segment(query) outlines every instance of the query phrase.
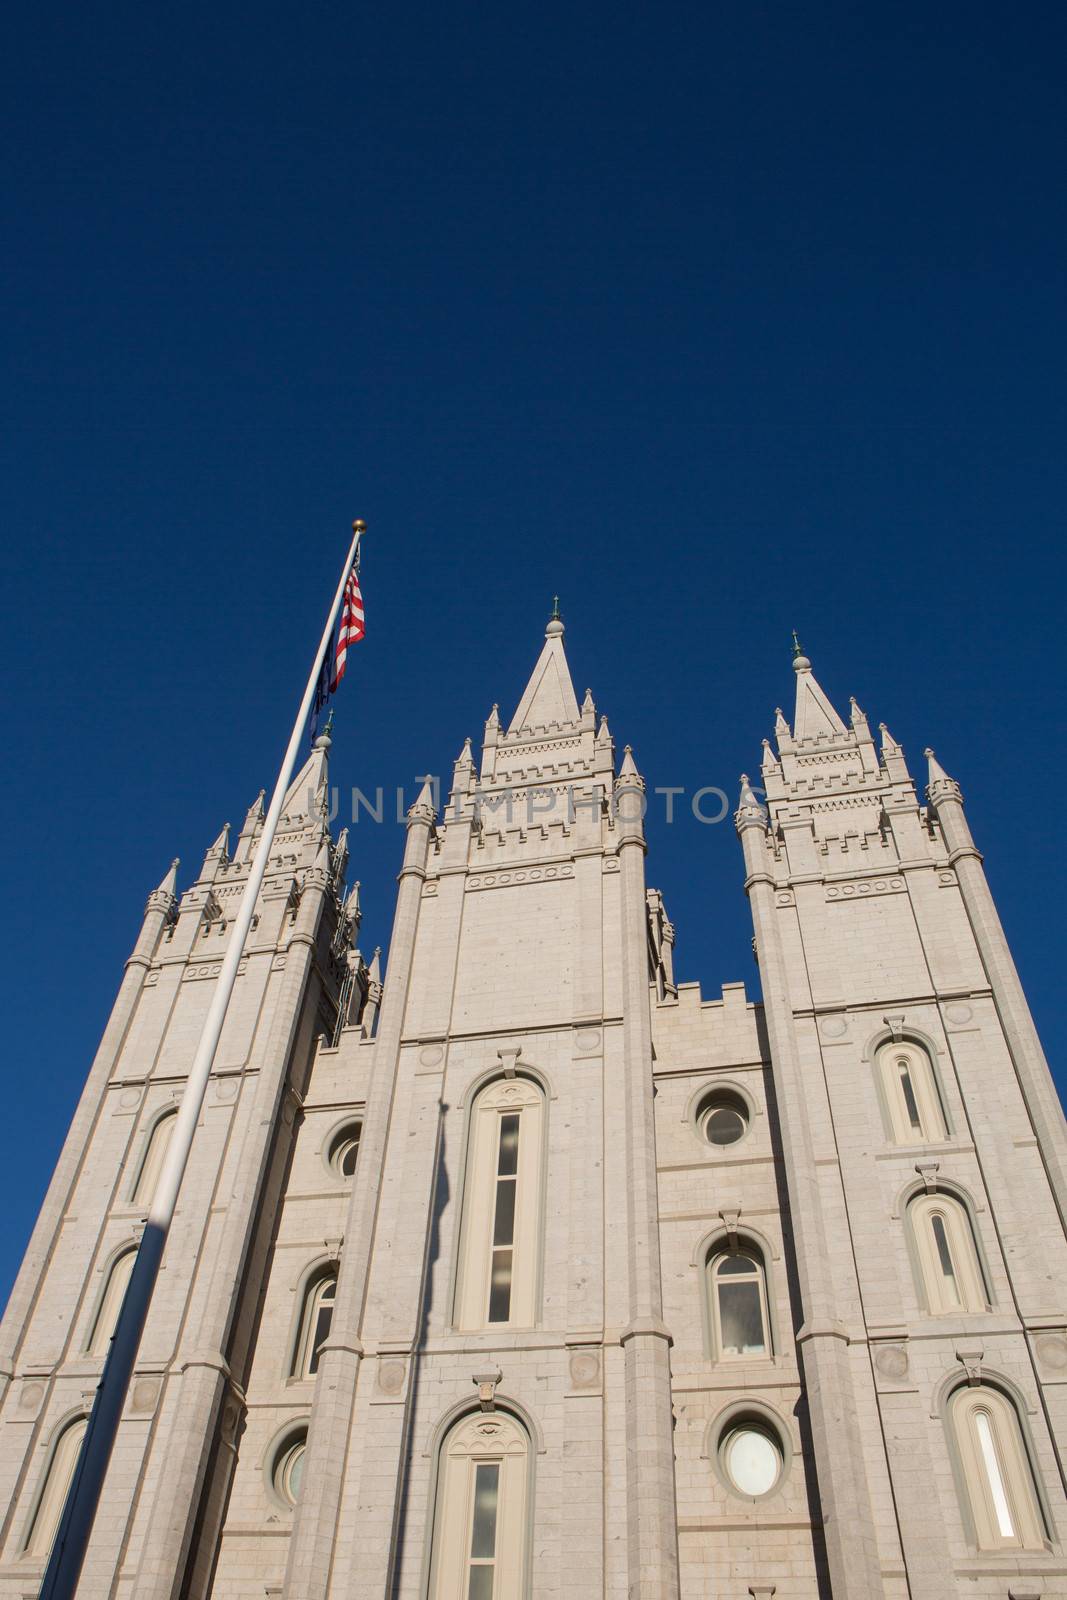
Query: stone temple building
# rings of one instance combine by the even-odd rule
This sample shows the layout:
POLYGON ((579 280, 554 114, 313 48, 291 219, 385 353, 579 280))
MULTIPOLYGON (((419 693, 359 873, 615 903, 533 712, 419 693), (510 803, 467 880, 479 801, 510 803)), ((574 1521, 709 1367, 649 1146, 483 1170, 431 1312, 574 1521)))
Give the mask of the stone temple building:
MULTIPOLYGON (((347 840, 330 835, 325 736, 292 786, 202 1114, 79 1590, 86 1600, 592 1600, 939 1600, 1067 1597, 1067 1137, 1060 1107, 954 782, 930 756, 925 793, 885 726, 876 740, 858 706, 842 719, 799 655, 792 723, 782 713, 736 816, 763 1000, 733 981, 713 996, 675 977, 672 923, 646 875, 642 777, 586 696, 578 703, 555 619, 511 725, 490 714, 479 763, 466 743, 439 809, 428 786, 409 811, 386 978, 355 949, 360 909, 345 887, 347 840)), ((182 895, 173 870, 153 894, 11 1299, 0 1341, 0 1597, 36 1595, 144 1215, 263 818, 257 801, 234 842, 224 830, 182 895)))

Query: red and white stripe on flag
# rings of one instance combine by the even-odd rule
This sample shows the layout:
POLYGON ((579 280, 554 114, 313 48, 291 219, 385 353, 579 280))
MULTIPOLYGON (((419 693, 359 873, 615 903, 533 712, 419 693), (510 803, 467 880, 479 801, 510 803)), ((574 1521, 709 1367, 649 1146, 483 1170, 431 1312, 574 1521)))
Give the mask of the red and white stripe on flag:
POLYGON ((341 619, 337 634, 332 679, 330 686, 331 693, 336 690, 345 673, 349 646, 364 638, 365 632, 364 611, 357 570, 353 565, 346 582, 341 619))

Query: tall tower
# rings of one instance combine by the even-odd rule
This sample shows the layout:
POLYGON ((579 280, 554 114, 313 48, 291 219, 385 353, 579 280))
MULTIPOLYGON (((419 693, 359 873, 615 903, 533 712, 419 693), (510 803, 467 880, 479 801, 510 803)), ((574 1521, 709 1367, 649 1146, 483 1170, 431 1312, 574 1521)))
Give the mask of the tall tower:
POLYGON ((736 819, 744 850, 795 1260, 802 1378, 833 1594, 939 1600, 948 1595, 1067 1595, 1062 1449, 1067 1439, 1067 1265, 1064 1119, 964 815, 960 790, 929 754, 927 805, 921 805, 902 751, 882 725, 880 755, 855 700, 846 727, 797 648, 794 727, 777 713, 777 756, 766 742, 762 771, 766 805, 746 783, 736 819))
MULTIPOLYGON (((357 897, 343 895, 347 843, 330 839, 326 813, 329 737, 323 736, 290 789, 220 1045, 79 1588, 79 1595, 204 1593, 244 1420, 247 1373, 260 1322, 262 1285, 316 1041, 363 1004, 370 977, 351 945, 359 920, 357 897)), ((262 794, 252 805, 232 851, 228 824, 208 851, 196 881, 179 897, 176 862, 147 903, 144 920, 0 1328, 0 1503, 3 1507, 0 1595, 36 1594, 137 1241, 263 819, 262 794)))

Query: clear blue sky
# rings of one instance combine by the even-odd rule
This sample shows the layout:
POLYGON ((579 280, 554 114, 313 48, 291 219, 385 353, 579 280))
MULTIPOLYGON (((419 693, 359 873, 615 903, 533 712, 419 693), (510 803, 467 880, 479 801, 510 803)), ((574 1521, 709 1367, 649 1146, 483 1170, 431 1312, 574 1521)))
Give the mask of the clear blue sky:
MULTIPOLYGON (((14 1272, 151 889, 176 853, 187 884, 209 842, 271 779, 353 515, 370 520, 364 572, 370 630, 338 703, 335 777, 368 789, 448 765, 497 699, 510 715, 559 592, 578 693, 588 684, 652 784, 734 784, 792 690, 788 631, 796 625, 827 691, 887 721, 914 761, 929 742, 960 782, 1029 994, 1058 1069, 1067 1037, 1060 1001, 1064 511, 1067 506, 1062 7, 788 5, 700 6, 380 7, 21 7, 7 21, 3 98, 6 197, 3 662, 6 730, 5 1127, 0 1175, 0 1290, 14 1272)), ((756 982, 733 829, 653 823, 649 870, 677 924, 681 978, 756 982)), ((352 865, 365 884, 364 948, 388 941, 400 830, 360 827, 352 865)))

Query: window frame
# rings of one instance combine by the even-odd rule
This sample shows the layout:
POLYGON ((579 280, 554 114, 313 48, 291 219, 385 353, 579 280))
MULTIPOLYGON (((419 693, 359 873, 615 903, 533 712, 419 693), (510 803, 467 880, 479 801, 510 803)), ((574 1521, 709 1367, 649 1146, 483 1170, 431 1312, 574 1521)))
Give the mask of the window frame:
POLYGON ((772 1406, 758 1399, 744 1398, 728 1404, 709 1422, 705 1435, 702 1457, 709 1461, 717 1479, 731 1498, 749 1506, 760 1507, 783 1493, 789 1484, 795 1452, 792 1432, 787 1422, 772 1406), (775 1482, 769 1489, 757 1495, 748 1495, 737 1486, 726 1467, 725 1452, 732 1437, 746 1427, 767 1435, 776 1446, 781 1460, 781 1466, 775 1482))
POLYGON ((536 1441, 531 1427, 518 1408, 507 1402, 495 1404, 489 1413, 474 1409, 464 1400, 461 1409, 450 1412, 438 1425, 433 1454, 433 1468, 421 1590, 422 1600, 440 1600, 455 1593, 456 1566, 462 1566, 464 1595, 474 1557, 469 1549, 473 1506, 471 1495, 479 1465, 500 1465, 493 1564, 495 1578, 501 1574, 501 1519, 507 1518, 502 1537, 520 1540, 519 1550, 511 1549, 507 1576, 511 1586, 507 1591, 494 1582, 494 1600, 528 1600, 532 1576, 536 1441), (449 1514, 457 1500, 454 1477, 459 1478, 463 1461, 466 1489, 463 1520, 449 1514), (518 1493, 522 1503, 516 1508, 512 1498, 518 1493))
POLYGON ((173 1134, 178 1112, 178 1105, 173 1103, 156 1110, 150 1116, 144 1129, 134 1175, 127 1192, 127 1204, 145 1210, 151 1206, 159 1179, 159 1175, 166 1157, 173 1134), (151 1193, 141 1194, 142 1185, 154 1151, 155 1142, 165 1123, 170 1127, 166 1142, 163 1147, 156 1168, 151 1193))
POLYGON ((683 1118, 705 1155, 725 1162, 753 1137, 762 1108, 750 1089, 733 1078, 718 1081, 704 1082, 689 1097, 683 1118), (739 1111, 745 1122, 745 1130, 738 1139, 727 1145, 717 1145, 708 1139, 705 1130, 705 1121, 718 1100, 739 1111))
POLYGON ((353 1185, 358 1169, 359 1155, 362 1149, 365 1127, 365 1112, 351 1112, 332 1126, 322 1144, 321 1153, 324 1167, 332 1181, 348 1186, 353 1185), (358 1127, 359 1133, 356 1140, 357 1156, 353 1172, 347 1175, 342 1172, 337 1158, 339 1150, 345 1141, 345 1136, 358 1127))
MULTIPOLYGON (((310 1264, 303 1273, 299 1282, 295 1321, 290 1339, 286 1378, 289 1383, 314 1382, 317 1375, 317 1347, 311 1348, 314 1331, 323 1302, 323 1293, 328 1286, 332 1286, 331 1311, 331 1332, 340 1263, 333 1257, 310 1264), (309 1370, 309 1362, 314 1359, 316 1363, 315 1370, 309 1370)), ((331 1336, 329 1330, 324 1338, 331 1336)))
POLYGON ((265 1453, 262 1464, 262 1472, 265 1489, 271 1502, 291 1517, 294 1512, 299 1498, 292 1498, 287 1489, 279 1485, 279 1475, 291 1470, 291 1459, 298 1445, 302 1445, 306 1456, 309 1433, 310 1419, 307 1415, 289 1419, 273 1436, 265 1453))
POLYGON ((732 1231, 720 1225, 699 1239, 689 1260, 696 1277, 695 1289, 700 1305, 704 1359, 716 1363, 720 1361, 715 1309, 712 1304, 710 1275, 712 1259, 718 1255, 730 1253, 732 1243, 738 1253, 752 1254, 762 1269, 763 1295, 762 1303, 766 1316, 765 1334, 769 1343, 766 1354, 759 1356, 721 1358, 727 1366, 743 1365, 747 1361, 775 1366, 786 1351, 786 1338, 780 1325, 776 1300, 775 1263, 780 1260, 780 1252, 773 1240, 750 1225, 732 1231))
POLYGON ((707 1313, 713 1361, 729 1364, 773 1361, 775 1353, 774 1334, 770 1313, 770 1298, 763 1252, 751 1241, 738 1237, 732 1242, 726 1237, 707 1250, 704 1267, 707 1313), (727 1349, 722 1335, 722 1317, 719 1293, 720 1264, 731 1259, 745 1259, 751 1262, 755 1270, 764 1343, 764 1349, 758 1353, 733 1352, 727 1349))
POLYGON ((932 1050, 924 1041, 908 1035, 898 1038, 883 1039, 873 1053, 873 1062, 886 1135, 890 1142, 902 1149, 949 1143, 954 1136, 940 1075, 932 1050), (906 1062, 920 1125, 918 1130, 911 1125, 905 1095, 901 1087, 899 1067, 901 1061, 906 1062))
POLYGON ((45 1462, 35 1489, 19 1547, 19 1558, 47 1563, 56 1538, 65 1503, 89 1420, 87 1413, 79 1411, 59 1419, 49 1436, 45 1462), (42 1510, 50 1496, 52 1475, 60 1452, 72 1438, 76 1430, 77 1435, 63 1491, 54 1497, 54 1522, 46 1545, 43 1549, 35 1543, 42 1510))
POLYGON ((106 1355, 108 1345, 114 1333, 118 1316, 133 1270, 139 1247, 138 1241, 126 1241, 111 1251, 101 1267, 102 1281, 93 1300, 82 1349, 84 1355, 97 1359, 106 1355), (121 1296, 114 1310, 107 1336, 101 1348, 97 1347, 103 1318, 119 1266, 128 1259, 129 1266, 121 1296))
POLYGON ((531 1073, 522 1070, 512 1075, 496 1073, 473 1084, 466 1101, 464 1149, 458 1187, 460 1196, 455 1235, 450 1321, 455 1331, 478 1332, 537 1328, 541 1319, 548 1148, 548 1095, 545 1085, 531 1073), (499 1173, 499 1129, 502 1118, 517 1109, 520 1113, 518 1162, 509 1319, 489 1321, 494 1231, 499 1173), (484 1190, 484 1204, 477 1205, 477 1192, 484 1190))
POLYGON ((972 1205, 962 1191, 939 1184, 934 1189, 920 1188, 910 1194, 904 1207, 907 1246, 912 1264, 920 1310, 923 1315, 937 1317, 981 1315, 993 1310, 996 1304, 972 1205), (932 1221, 938 1215, 949 1220, 946 1236, 959 1294, 957 1303, 951 1303, 942 1291, 945 1278, 932 1221))
POLYGON ((1005 1555, 1009 1557, 1052 1549, 1056 1536, 1044 1480, 1038 1461, 1024 1400, 1007 1381, 983 1372, 979 1381, 970 1382, 954 1377, 947 1383, 940 1408, 956 1486, 958 1507, 968 1544, 984 1558, 1005 1555), (1014 1514, 1015 1524, 1029 1520, 1033 1531, 1032 1542, 1025 1542, 1025 1535, 1008 1538, 990 1531, 989 1505, 980 1506, 982 1499, 996 1499, 976 1441, 966 1436, 960 1412, 983 1412, 994 1418, 994 1440, 999 1447, 996 1457, 1001 1479, 1009 1493, 1009 1511, 1014 1514), (1020 1489, 1029 1503, 1020 1517, 1020 1489))

